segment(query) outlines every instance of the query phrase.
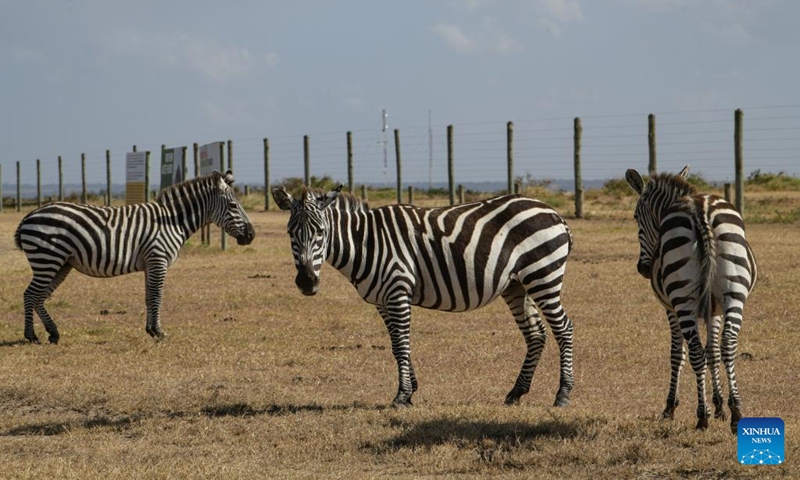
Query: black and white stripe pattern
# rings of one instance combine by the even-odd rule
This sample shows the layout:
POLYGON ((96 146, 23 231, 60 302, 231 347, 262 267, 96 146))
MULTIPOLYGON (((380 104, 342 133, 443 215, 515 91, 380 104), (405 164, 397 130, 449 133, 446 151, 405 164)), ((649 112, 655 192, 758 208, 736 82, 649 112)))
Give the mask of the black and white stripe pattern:
POLYGON ((188 238, 207 223, 212 222, 221 227, 241 244, 249 244, 254 236, 253 226, 231 187, 234 177, 230 170, 223 175, 217 172, 172 186, 162 191, 155 202, 117 207, 103 207, 66 203, 48 204, 26 215, 16 230, 15 243, 26 255, 33 271, 33 278, 24 295, 25 339, 39 343, 33 327, 33 313, 34 309, 43 322, 51 343, 58 343, 59 335, 56 325, 44 307, 44 302, 63 281, 73 268, 85 274, 96 277, 111 277, 139 271, 145 271, 147 317, 146 330, 152 337, 163 338, 159 315, 166 270, 177 259, 179 250, 188 238))
POLYGON ((757 267, 752 251, 745 237, 745 229, 741 216, 730 203, 715 195, 698 194, 694 186, 686 181, 688 165, 678 175, 656 174, 645 184, 640 174, 631 168, 626 173, 626 180, 640 196, 634 213, 639 227, 640 256, 637 268, 640 274, 650 280, 654 292, 666 310, 671 330, 671 382, 663 418, 673 418, 678 402, 678 379, 685 360, 684 340, 688 346, 690 363, 696 375, 698 395, 697 428, 707 428, 709 415, 705 397, 705 366, 710 365, 716 418, 725 418, 719 370, 720 360, 724 363, 730 386, 728 402, 731 412, 731 429, 735 434, 741 414, 741 402, 736 381, 735 362, 738 335, 742 325, 744 303, 757 281, 757 267), (707 342, 704 350, 699 333, 699 319, 706 320, 707 342))
POLYGON ((412 305, 447 311, 466 311, 482 307, 501 295, 506 301, 526 342, 527 353, 516 383, 505 399, 506 404, 515 404, 528 391, 546 339, 546 329, 537 308, 552 329, 560 350, 561 362, 560 386, 554 403, 559 406, 567 405, 573 385, 572 351, 573 347, 573 326, 560 302, 566 261, 573 241, 570 230, 558 214, 542 202, 515 195, 502 196, 485 201, 442 208, 420 208, 409 205, 392 205, 373 210, 354 196, 340 193, 341 187, 326 193, 304 189, 302 199, 296 200, 282 188, 273 189, 274 199, 280 208, 292 212, 287 225, 297 271, 296 284, 305 295, 313 295, 317 292, 321 265, 325 259, 351 281, 363 299, 376 306, 390 334, 393 353, 398 365, 399 387, 393 406, 409 406, 417 383, 410 355, 409 331, 412 305))

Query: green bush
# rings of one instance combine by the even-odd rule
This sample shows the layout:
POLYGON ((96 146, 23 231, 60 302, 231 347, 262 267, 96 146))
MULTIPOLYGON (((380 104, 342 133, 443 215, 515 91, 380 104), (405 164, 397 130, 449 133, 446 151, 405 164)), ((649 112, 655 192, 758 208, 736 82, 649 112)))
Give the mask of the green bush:
POLYGON ((766 190, 773 191, 800 191, 800 178, 789 176, 782 172, 776 174, 768 173, 761 173, 760 168, 750 173, 745 183, 748 186, 758 186, 766 190))

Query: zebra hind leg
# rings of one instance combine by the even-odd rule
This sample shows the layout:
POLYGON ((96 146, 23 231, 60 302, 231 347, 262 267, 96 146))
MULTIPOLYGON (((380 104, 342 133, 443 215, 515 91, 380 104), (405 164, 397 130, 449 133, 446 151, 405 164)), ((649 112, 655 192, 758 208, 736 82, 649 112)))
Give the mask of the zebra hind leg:
POLYGON ((677 317, 673 312, 667 311, 671 334, 670 356, 671 370, 670 386, 665 408, 662 414, 662 419, 673 419, 675 410, 679 405, 679 379, 685 360, 686 353, 684 347, 684 341, 677 317))
POLYGON ((521 396, 529 392, 533 377, 546 341, 547 333, 544 325, 533 302, 520 283, 513 283, 502 295, 513 315, 516 323, 525 340, 526 346, 526 355, 520 372, 512 389, 507 395, 504 402, 507 405, 514 405, 519 403, 521 396))
POLYGON ((738 390, 735 371, 735 360, 738 344, 738 334, 741 327, 741 319, 726 317, 722 335, 722 341, 721 354, 726 370, 729 382, 730 389, 728 403, 731 413, 730 429, 733 434, 738 434, 738 422, 742 418, 741 407, 741 401, 738 390))
POLYGON ((706 354, 696 328, 696 327, 683 332, 689 347, 689 359, 696 376, 698 399, 697 414, 698 422, 695 428, 703 430, 708 428, 708 408, 706 402, 706 389, 705 385, 706 363, 706 354))
POLYGON ((560 385, 553 405, 559 407, 568 406, 570 399, 570 395, 574 385, 573 366, 573 324, 563 308, 560 299, 560 295, 544 294, 541 300, 534 299, 551 329, 558 345, 560 354, 560 385))
POLYGON ((40 342, 34 331, 33 320, 34 309, 42 321, 49 335, 48 339, 50 343, 57 344, 60 337, 56 324, 50 316, 44 306, 45 301, 64 280, 72 268, 70 264, 63 264, 53 278, 48 273, 40 272, 35 272, 34 277, 25 292, 24 297, 25 338, 32 343, 40 344, 40 342))

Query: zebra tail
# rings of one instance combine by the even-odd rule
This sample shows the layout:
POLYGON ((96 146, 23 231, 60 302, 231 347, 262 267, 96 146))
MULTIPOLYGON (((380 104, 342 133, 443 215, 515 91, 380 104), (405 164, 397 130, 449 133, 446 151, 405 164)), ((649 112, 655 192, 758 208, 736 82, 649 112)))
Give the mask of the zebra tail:
MULTIPOLYGON (((695 210, 695 225, 698 242, 698 253, 700 257, 701 275, 700 274, 699 296, 700 302, 698 315, 706 320, 710 319, 713 309, 712 287, 716 278, 716 241, 712 227, 709 223, 709 217, 704 213, 708 210, 704 208, 700 211, 695 210)), ((706 198, 703 203, 708 202, 706 198)))

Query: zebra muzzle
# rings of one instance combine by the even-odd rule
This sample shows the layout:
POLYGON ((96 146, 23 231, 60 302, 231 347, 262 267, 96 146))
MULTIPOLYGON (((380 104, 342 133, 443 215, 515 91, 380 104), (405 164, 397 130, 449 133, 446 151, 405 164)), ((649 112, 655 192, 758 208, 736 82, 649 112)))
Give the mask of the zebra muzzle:
POLYGON ((652 268, 650 264, 647 264, 640 261, 640 262, 637 263, 637 269, 640 275, 647 279, 651 279, 651 268, 652 268))
POLYGON ((295 282, 300 291, 307 296, 312 296, 317 293, 319 282, 319 278, 315 273, 312 268, 303 266, 301 266, 298 271, 295 282))
POLYGON ((255 234, 254 228, 252 224, 247 224, 243 231, 236 239, 238 245, 248 245, 254 240, 255 234))

